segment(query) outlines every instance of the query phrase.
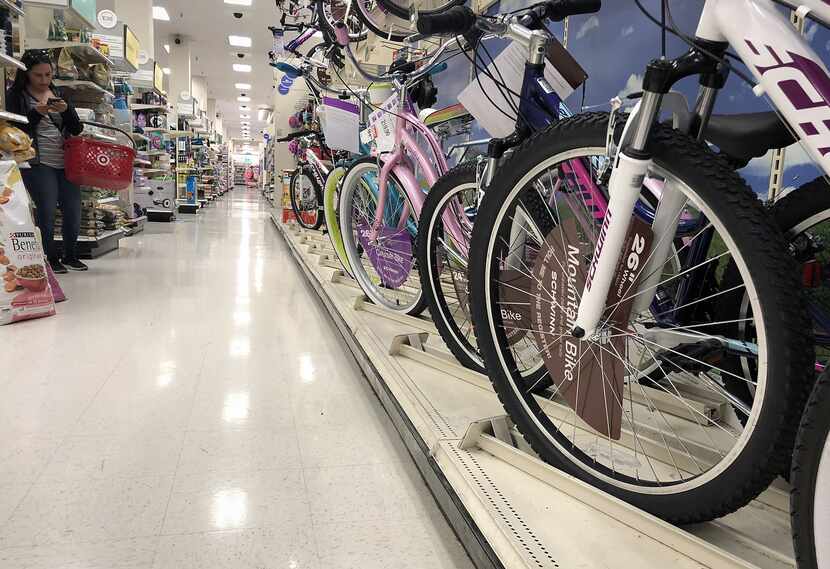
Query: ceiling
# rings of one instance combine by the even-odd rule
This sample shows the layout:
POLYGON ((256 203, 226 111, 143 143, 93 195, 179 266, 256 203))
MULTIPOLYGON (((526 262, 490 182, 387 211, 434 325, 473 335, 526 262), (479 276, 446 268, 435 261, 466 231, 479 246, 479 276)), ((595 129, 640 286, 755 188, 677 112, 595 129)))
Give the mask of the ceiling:
POLYGON ((168 66, 169 56, 163 48, 164 44, 172 44, 174 36, 179 35, 190 40, 192 77, 206 77, 209 97, 217 99, 217 110, 222 117, 228 138, 241 138, 241 130, 239 105, 250 105, 251 136, 254 142, 261 140, 260 132, 267 124, 258 120, 256 109, 261 105, 271 106, 274 86, 273 69, 268 63, 268 54, 272 46, 272 35, 267 26, 278 24, 280 15, 273 0, 253 0, 251 6, 228 5, 222 0, 154 0, 154 5, 166 7, 171 21, 155 21, 155 55, 162 67, 168 66), (246 36, 252 38, 252 48, 231 47, 228 42, 228 35, 246 36), (248 103, 241 103, 236 100, 243 93, 234 87, 234 83, 248 83, 253 87, 244 93, 253 99, 248 103), (244 63, 252 66, 252 73, 234 72, 233 63, 244 63), (234 17, 234 12, 243 14, 241 18, 234 17), (244 53, 242 60, 237 56, 244 53))

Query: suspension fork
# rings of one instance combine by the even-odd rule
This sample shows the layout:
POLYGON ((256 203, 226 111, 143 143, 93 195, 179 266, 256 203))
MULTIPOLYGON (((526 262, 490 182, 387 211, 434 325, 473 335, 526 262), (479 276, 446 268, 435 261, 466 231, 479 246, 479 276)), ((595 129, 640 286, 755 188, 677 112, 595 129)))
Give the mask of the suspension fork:
MULTIPOLYGON (((675 82, 687 76, 701 74, 706 76, 720 72, 718 59, 728 46, 723 43, 698 40, 701 44, 706 44, 704 50, 693 48, 676 60, 655 60, 649 64, 643 81, 644 91, 638 114, 633 120, 632 131, 618 155, 609 184, 610 198, 605 218, 599 232, 594 254, 587 276, 572 334, 576 338, 591 337, 596 333, 606 306, 606 301, 622 252, 622 248, 645 178, 652 163, 652 156, 646 149, 652 125, 659 116, 661 100, 675 82)), ((660 280, 662 266, 668 255, 679 220, 679 212, 685 204, 680 191, 667 187, 666 204, 658 206, 659 224, 657 217, 653 226, 655 247, 649 255, 644 282, 640 284, 631 314, 636 314, 648 308, 653 294, 644 294, 660 280)))

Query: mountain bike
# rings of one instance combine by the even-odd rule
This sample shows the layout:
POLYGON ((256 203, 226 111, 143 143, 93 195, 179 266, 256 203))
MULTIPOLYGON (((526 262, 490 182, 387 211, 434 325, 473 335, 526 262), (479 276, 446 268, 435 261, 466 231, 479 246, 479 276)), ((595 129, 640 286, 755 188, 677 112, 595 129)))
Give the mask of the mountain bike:
POLYGON ((795 556, 798 567, 802 569, 817 569, 828 566, 830 562, 830 544, 826 538, 830 533, 830 376, 826 370, 818 379, 807 404, 800 425, 793 458, 790 479, 792 484, 791 501, 791 525, 794 541, 795 556))
MULTIPOLYGON (((476 339, 497 393, 516 426, 539 456, 569 473, 654 514, 676 523, 700 522, 729 513, 751 501, 782 471, 791 453, 796 425, 814 374, 811 329, 794 264, 779 228, 734 169, 703 142, 716 97, 731 69, 723 62, 730 43, 787 123, 806 129, 802 142, 819 165, 829 165, 821 150, 825 136, 808 125, 806 93, 822 93, 826 71, 810 48, 768 0, 707 0, 690 50, 678 59, 652 61, 644 74, 642 97, 631 113, 585 113, 563 120, 523 144, 499 166, 480 204, 471 242, 470 295, 476 339), (663 101, 676 81, 695 74, 701 81, 693 121, 684 132, 658 121, 663 101), (524 366, 529 354, 516 354, 509 338, 517 329, 535 338, 535 359, 547 368, 552 384, 543 397, 529 392, 516 372, 519 355, 524 366), (545 205, 541 213, 524 207, 523 199, 532 190, 545 205), (515 296, 503 292, 518 272, 526 281, 515 296), (745 317, 734 317, 735 302, 746 298, 745 317), (749 387, 751 398, 736 395, 735 382, 749 387), (519 313, 527 324, 521 327, 504 314, 519 313)), ((815 19, 830 21, 830 6, 808 1, 815 19)))

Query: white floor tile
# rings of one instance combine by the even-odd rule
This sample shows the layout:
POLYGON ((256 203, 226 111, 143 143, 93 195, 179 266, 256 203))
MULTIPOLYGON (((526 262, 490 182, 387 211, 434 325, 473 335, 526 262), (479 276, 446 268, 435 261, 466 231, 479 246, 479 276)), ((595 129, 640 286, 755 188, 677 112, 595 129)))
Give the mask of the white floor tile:
POLYGON ((21 502, 28 491, 31 487, 31 484, 18 483, 16 484, 0 484, 0 529, 8 521, 14 511, 21 502))
MULTIPOLYGON (((397 435, 394 431, 381 431, 379 427, 368 428, 363 424, 343 426, 300 426, 297 431, 302 457, 303 468, 364 465, 385 463, 404 459, 406 451, 397 435)), ((393 428, 390 423, 389 428, 393 428)))
POLYGON ((310 526, 287 525, 282 527, 276 527, 170 536, 162 536, 153 569, 316 569, 326 565, 318 565, 315 543, 310 526))
POLYGON ((158 537, 101 542, 70 543, 41 546, 0 549, 0 569, 151 569, 156 552, 158 537))
POLYGON ((228 472, 246 472, 270 469, 296 469, 301 465, 296 433, 292 427, 279 430, 232 430, 210 431, 189 431, 186 435, 179 466, 179 473, 228 472))
POLYGON ((7 547, 90 541, 104 541, 124 538, 153 536, 159 533, 173 480, 172 476, 158 477, 124 479, 116 478, 99 481, 78 481, 35 485, 0 531, 0 550, 7 547))
POLYGON ((309 508, 301 469, 287 470, 265 470, 246 473, 232 474, 212 472, 202 473, 180 473, 175 481, 161 534, 176 534, 290 525, 309 525, 309 508))
POLYGON ((15 483, 33 483, 43 472, 56 450, 61 440, 61 438, 36 436, 35 435, 14 437, 6 435, 0 435, 0 485, 15 483))

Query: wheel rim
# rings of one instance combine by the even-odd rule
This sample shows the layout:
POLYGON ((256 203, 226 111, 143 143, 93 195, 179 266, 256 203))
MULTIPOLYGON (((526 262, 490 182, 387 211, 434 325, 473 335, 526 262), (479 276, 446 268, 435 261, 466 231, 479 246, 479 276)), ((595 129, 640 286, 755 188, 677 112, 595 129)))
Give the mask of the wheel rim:
MULTIPOLYGON (((687 386, 680 383, 691 383, 698 388, 702 385, 724 400, 729 393, 711 377, 734 372, 708 364, 698 376, 688 372, 681 378, 683 367, 691 368, 689 356, 682 352, 674 360, 685 362, 676 372, 665 372, 666 386, 646 384, 647 357, 659 363, 664 371, 667 364, 656 356, 669 355, 672 348, 654 341, 658 336, 646 328, 647 320, 626 330, 613 331, 623 340, 624 352, 620 352, 611 335, 580 353, 595 358, 597 368, 606 369, 605 357, 623 361, 624 383, 618 394, 602 372, 601 386, 608 384, 610 394, 603 391, 607 413, 609 398, 613 407, 620 406, 620 438, 618 443, 609 435, 603 437, 576 418, 576 412, 554 399, 574 388, 551 389, 548 400, 531 396, 516 378, 514 357, 510 348, 505 349, 507 327, 495 307, 500 301, 500 269, 495 260, 507 267, 512 266, 509 258, 495 259, 495 251, 512 249, 513 241, 503 243, 506 229, 523 224, 509 217, 517 198, 530 182, 561 162, 575 158, 595 157, 592 162, 582 161, 586 166, 604 159, 604 147, 567 152, 547 159, 525 174, 502 205, 490 236, 486 252, 484 289, 488 319, 487 326, 497 348, 498 364, 509 381, 513 394, 540 433, 575 465, 604 482, 629 491, 650 494, 680 493, 702 485, 725 470, 742 451, 760 414, 766 382, 766 346, 762 317, 756 322, 758 357, 756 391, 759 395, 749 411, 746 426, 742 427, 733 413, 722 424, 684 409, 692 418, 692 425, 683 433, 674 417, 668 417, 657 407, 652 411, 650 393, 676 398, 675 404, 681 405, 687 386), (641 360, 633 364, 631 356, 641 360)), ((723 225, 706 206, 694 206, 719 234, 743 276, 747 276, 746 263, 735 252, 734 240, 723 230, 723 225)), ((566 219, 561 211, 568 193, 560 191, 564 186, 553 188, 553 178, 548 178, 550 194, 559 196, 550 203, 556 206, 556 213, 549 209, 551 218, 566 219)), ((563 333, 540 342, 541 329, 532 331, 543 349, 562 344, 563 333)), ((701 203, 699 197, 681 181, 675 179, 672 184, 690 198, 692 205, 701 203)), ((753 314, 760 315, 754 284, 750 278, 744 281, 752 301, 753 314)), ((579 211, 579 206, 571 208, 571 219, 577 220, 590 210, 579 211)), ((585 240, 594 239, 595 232, 583 221, 585 240)), ((666 177, 668 173, 655 166, 650 175, 666 177)), ((555 314, 554 296, 549 296, 549 313, 555 314)), ((525 229, 525 239, 532 237, 533 230, 525 229)), ((537 265, 513 267, 528 271, 537 265)), ((564 222, 555 226, 563 233, 566 226, 564 222)), ((536 236, 540 251, 543 242, 536 236)), ((709 262, 720 264, 719 257, 709 262)), ((567 183, 566 175, 558 179, 567 183)), ((714 335, 705 334, 707 341, 714 335)))
POLYGON ((816 477, 815 494, 813 506, 814 528, 813 535, 816 552, 817 568, 827 567, 830 562, 830 542, 826 539, 830 530, 830 444, 825 437, 816 477))
POLYGON ((307 174, 303 173, 295 179, 294 187, 292 193, 297 212, 298 221, 302 226, 313 227, 317 223, 319 215, 319 206, 314 186, 310 178, 307 174))
POLYGON ((377 183, 379 169, 376 163, 365 162, 354 166, 347 175, 341 191, 341 233, 353 275, 369 298, 375 303, 393 311, 407 313, 419 304, 422 295, 418 273, 415 264, 415 243, 417 224, 411 205, 406 221, 403 222, 404 204, 409 204, 408 197, 391 175, 387 187, 387 200, 382 227, 376 240, 371 239, 370 233, 375 214, 377 183))

